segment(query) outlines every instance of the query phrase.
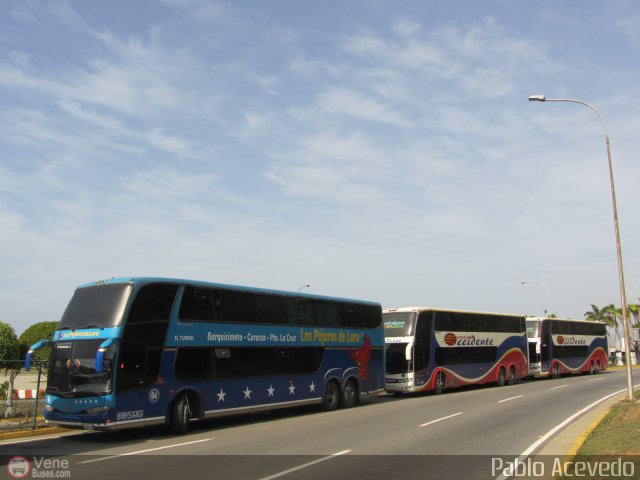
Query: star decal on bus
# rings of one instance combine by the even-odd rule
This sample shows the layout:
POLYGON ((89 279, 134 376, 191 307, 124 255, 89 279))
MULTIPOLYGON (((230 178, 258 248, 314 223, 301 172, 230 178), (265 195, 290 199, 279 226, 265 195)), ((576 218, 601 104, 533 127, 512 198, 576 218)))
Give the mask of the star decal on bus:
POLYGON ((244 394, 244 399, 250 399, 252 391, 250 390, 248 386, 247 386, 243 392, 244 394))
POLYGON ((311 392, 315 392, 315 390, 316 386, 314 382, 312 381, 313 382, 309 385, 310 391, 311 392))
POLYGON ((224 402, 225 398, 224 397, 226 396, 226 392, 224 392, 222 388, 221 388, 220 392, 216 394, 218 397, 218 403, 223 402, 224 402))
POLYGON ((270 386, 267 390, 268 394, 268 397, 273 397, 274 395, 275 389, 271 384, 270 386))
POLYGON ((296 388, 292 381, 291 383, 290 381, 290 386, 288 388, 291 396, 295 394, 295 388, 296 388))

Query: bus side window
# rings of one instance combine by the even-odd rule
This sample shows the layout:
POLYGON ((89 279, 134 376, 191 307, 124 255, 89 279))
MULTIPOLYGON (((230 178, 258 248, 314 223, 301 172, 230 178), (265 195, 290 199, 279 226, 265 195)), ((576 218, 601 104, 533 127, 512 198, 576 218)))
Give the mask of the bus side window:
POLYGON ((122 391, 140 386, 145 383, 147 348, 141 343, 123 342, 118 362, 117 379, 117 390, 122 391))
POLYGON ((451 325, 451 320, 452 312, 435 312, 435 324, 434 331, 450 331, 453 329, 451 325))
POLYGON ((213 348, 212 368, 213 378, 217 379, 230 378, 233 376, 233 358, 231 349, 227 348, 213 348))
POLYGON ((417 320, 416 332, 415 335, 414 358, 414 369, 418 370, 426 368, 429 361, 430 345, 431 336, 430 335, 431 318, 427 315, 420 315, 417 320))
POLYGON ((180 306, 179 315, 180 320, 191 321, 207 321, 212 322, 220 320, 220 291, 202 288, 198 288, 191 286, 187 286, 183 294, 180 306))
POLYGON ((139 291, 129 314, 127 321, 128 324, 140 322, 160 321, 169 322, 172 307, 177 289, 177 285, 167 284, 151 284, 144 287, 139 291))
POLYGON ((544 320, 542 323, 540 335, 541 351, 541 361, 544 362, 549 360, 550 356, 550 345, 552 341, 551 336, 550 326, 550 322, 544 320))
POLYGON ((208 380, 212 379, 211 351, 211 347, 183 347, 178 349, 175 362, 174 369, 176 377, 181 380, 208 380))

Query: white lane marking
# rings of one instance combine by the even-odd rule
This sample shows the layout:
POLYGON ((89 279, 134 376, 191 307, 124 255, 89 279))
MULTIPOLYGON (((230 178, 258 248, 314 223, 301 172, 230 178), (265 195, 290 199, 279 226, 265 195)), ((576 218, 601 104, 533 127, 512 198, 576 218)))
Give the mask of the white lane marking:
POLYGON ((208 438, 199 440, 177 444, 170 445, 142 450, 115 455, 104 457, 78 462, 80 464, 84 464, 107 460, 118 458, 126 456, 130 456, 145 453, 183 446, 188 445, 205 442, 213 440, 213 438, 208 438))
POLYGON ((553 390, 567 387, 570 385, 566 384, 564 385, 562 385, 549 388, 549 390, 553 390))
POLYGON ((601 381, 605 379, 601 377, 599 378, 597 378, 588 380, 588 382, 599 381, 601 381))
POLYGON ((444 417, 419 425, 419 427, 423 427, 442 421, 451 418, 455 417, 464 413, 465 412, 460 412, 444 417))
MULTIPOLYGON (((526 450, 515 459, 514 466, 523 462, 528 458, 542 445, 546 442, 554 435, 577 418, 599 404, 609 399, 626 391, 628 389, 622 389, 599 399, 569 417, 555 427, 550 430, 527 448, 526 450)), ((495 480, 506 480, 513 477, 513 473, 508 475, 502 474, 495 480)), ((512 466, 511 470, 516 470, 512 466)))
POLYGON ((331 459, 335 457, 343 455, 351 452, 351 449, 347 449, 319 459, 297 466, 281 472, 279 472, 269 476, 261 478, 260 480, 270 480, 281 477, 308 467, 331 459))
POLYGON ((501 400, 496 403, 501 403, 505 402, 519 398, 524 397, 524 395, 520 395, 516 396, 501 400))

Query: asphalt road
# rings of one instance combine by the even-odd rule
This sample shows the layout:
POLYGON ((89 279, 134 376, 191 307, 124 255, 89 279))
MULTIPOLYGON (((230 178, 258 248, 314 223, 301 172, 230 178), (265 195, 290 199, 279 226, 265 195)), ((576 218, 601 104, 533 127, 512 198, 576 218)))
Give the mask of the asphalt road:
MULTIPOLYGON (((441 395, 420 395, 404 397, 382 396, 365 400, 362 405, 352 409, 323 412, 313 407, 233 417, 194 424, 186 436, 173 436, 161 427, 108 433, 78 432, 54 438, 3 442, 0 446, 0 455, 5 464, 13 457, 22 456, 30 461, 29 479, 37 472, 47 471, 58 477, 102 479, 151 478, 289 479, 364 478, 495 478, 496 457, 508 461, 517 457, 544 435, 567 418, 600 398, 625 388, 625 372, 611 371, 595 375, 565 377, 555 380, 524 381, 507 387, 482 387, 448 391, 441 395)), ((8 478, 7 469, 2 468, 0 474, 8 478)))

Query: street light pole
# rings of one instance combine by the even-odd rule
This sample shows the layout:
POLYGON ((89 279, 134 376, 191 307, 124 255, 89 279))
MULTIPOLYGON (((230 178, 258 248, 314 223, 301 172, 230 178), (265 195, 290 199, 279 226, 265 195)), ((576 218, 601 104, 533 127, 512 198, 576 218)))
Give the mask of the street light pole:
POLYGON ((529 97, 529 101, 554 102, 568 102, 581 104, 588 107, 597 114, 604 128, 606 147, 608 159, 611 193, 612 198, 616 245, 618 268, 619 284, 622 307, 623 325, 625 340, 625 358, 627 379, 628 395, 628 400, 631 402, 635 400, 634 396, 631 365, 629 325, 628 318, 628 313, 625 289, 622 256, 617 207, 615 190, 613 169, 608 131, 604 118, 600 112, 593 106, 583 101, 572 99, 551 99, 547 98, 543 95, 534 95, 529 97))
POLYGON ((551 315, 551 309, 550 302, 551 304, 550 295, 550 291, 548 287, 545 283, 541 281, 531 280, 520 281, 521 284, 529 284, 533 283, 542 285, 546 291, 547 295, 547 309, 545 309, 545 315, 551 315))
POLYGON ((306 285, 302 285, 299 289, 299 293, 302 292, 302 289, 307 288, 308 288, 312 285, 308 284, 304 284, 306 285))

